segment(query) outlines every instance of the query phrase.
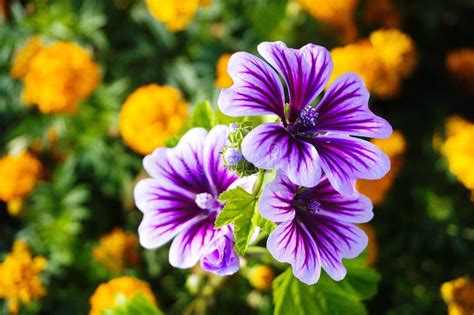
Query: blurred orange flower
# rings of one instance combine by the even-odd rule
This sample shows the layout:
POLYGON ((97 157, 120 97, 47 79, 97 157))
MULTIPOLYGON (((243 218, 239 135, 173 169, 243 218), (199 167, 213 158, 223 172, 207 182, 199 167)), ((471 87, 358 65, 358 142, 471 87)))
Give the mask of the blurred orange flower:
MULTIPOLYGON (((22 98, 25 104, 30 105, 36 105, 42 113, 72 113, 76 111, 79 102, 89 97, 98 85, 100 81, 100 73, 98 65, 94 61, 90 53, 74 43, 70 42, 56 42, 51 45, 40 48, 31 58, 25 67, 26 70, 23 76, 24 86, 22 94, 22 98)), ((15 75, 21 74, 21 70, 16 70, 15 75)), ((27 53, 25 50, 23 59, 27 59, 27 53)), ((27 46, 26 50, 34 50, 27 46)), ((21 62, 17 61, 18 69, 21 62)), ((15 63, 12 71, 15 70, 15 63)), ((21 52, 18 56, 22 56, 21 52)))
POLYGON ((25 198, 35 187, 40 177, 42 169, 42 164, 38 159, 27 151, 24 151, 16 155, 8 155, 0 159, 0 179, 2 183, 0 186, 0 200, 3 201, 8 202, 8 209, 12 215, 17 215, 21 210, 21 200, 25 198))
POLYGON ((474 135, 474 124, 458 116, 452 116, 447 119, 446 124, 446 140, 440 144, 441 153, 446 157, 450 172, 455 175, 460 182, 467 188, 474 192, 474 147, 473 143, 474 135))
POLYGON ((138 244, 138 240, 137 236, 129 232, 124 231, 122 228, 115 228, 112 232, 102 237, 101 238, 99 243, 94 247, 92 252, 94 259, 110 271, 113 272, 119 273, 123 271, 126 266, 135 266, 139 263, 138 244))
POLYGON ((463 48, 450 52, 447 56, 446 61, 446 65, 451 75, 455 78, 469 91, 474 92, 474 48, 463 48))
POLYGON ((199 6, 208 6, 211 2, 211 0, 186 0, 180 1, 158 0, 146 0, 147 7, 153 17, 164 24, 170 31, 175 32, 186 29, 196 14, 199 6))
POLYGON ((32 300, 40 299, 46 295, 46 290, 43 285, 40 274, 46 267, 47 263, 46 259, 40 256, 32 257, 27 245, 24 241, 16 240, 13 245, 13 249, 12 253, 8 254, 5 259, 0 265, 0 299, 6 299, 8 303, 8 309, 11 314, 18 314, 21 303, 26 304, 30 304, 32 300))
POLYGON ((344 42, 349 42, 353 40, 357 37, 357 28, 354 22, 354 13, 358 4, 358 0, 334 0, 330 1, 322 0, 299 0, 301 7, 309 13, 314 18, 330 25, 342 31, 342 38, 344 42))
POLYGON ((16 79, 20 79, 24 77, 28 71, 29 64, 34 56, 40 51, 43 46, 42 40, 40 36, 32 36, 27 42, 20 50, 18 50, 14 56, 10 73, 12 77, 16 79))
POLYGON ((215 86, 218 88, 226 88, 230 87, 233 83, 233 82, 230 76, 227 71, 227 65, 229 60, 232 55, 230 54, 224 54, 219 57, 219 58, 216 65, 216 77, 215 86))
POLYGON ((354 72, 361 76, 365 83, 369 91, 374 93, 381 98, 390 98, 395 96, 399 91, 401 83, 401 79, 410 75, 413 71, 416 64, 416 56, 414 44, 409 36, 395 29, 381 30, 370 33, 370 40, 362 40, 342 47, 334 48, 331 53, 334 63, 334 68, 330 82, 334 80, 340 75, 347 72, 354 72))
POLYGON ((156 305, 157 303, 149 284, 136 278, 125 276, 123 277, 115 278, 108 282, 99 285, 89 300, 91 306, 90 315, 97 315, 104 314, 104 311, 109 311, 118 306, 125 301, 128 301, 138 294, 142 294, 146 298, 152 303, 156 305))
POLYGON ((444 283, 441 287, 441 293, 442 297, 448 306, 448 315, 470 315, 474 314, 474 281, 468 277, 461 277, 454 280, 444 283))
POLYGON ((163 145, 165 140, 177 133, 184 125, 188 116, 188 103, 183 99, 180 91, 170 86, 160 86, 156 84, 150 84, 139 88, 129 95, 122 107, 120 114, 120 132, 125 142, 136 152, 145 155, 150 153, 158 147, 163 145))

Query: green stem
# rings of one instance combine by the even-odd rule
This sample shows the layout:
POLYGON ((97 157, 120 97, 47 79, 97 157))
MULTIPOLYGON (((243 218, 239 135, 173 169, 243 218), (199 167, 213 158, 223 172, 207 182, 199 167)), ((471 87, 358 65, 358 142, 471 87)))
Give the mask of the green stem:
POLYGON ((264 170, 261 169, 260 168, 257 177, 257 179, 253 188, 253 195, 257 197, 260 193, 264 180, 265 175, 264 170))

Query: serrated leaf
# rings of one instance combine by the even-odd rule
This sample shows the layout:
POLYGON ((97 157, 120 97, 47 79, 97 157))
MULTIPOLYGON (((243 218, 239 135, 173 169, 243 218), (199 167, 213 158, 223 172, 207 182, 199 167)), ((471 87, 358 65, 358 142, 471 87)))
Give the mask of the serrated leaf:
POLYGON ((256 196, 250 194, 240 187, 223 192, 218 199, 226 204, 216 219, 215 227, 218 228, 233 222, 234 224, 234 233, 236 241, 236 248, 239 253, 244 254, 247 249, 254 232, 259 216, 258 211, 256 206, 257 202, 256 196))
POLYGON ((275 307, 274 314, 282 315, 293 314, 329 314, 342 315, 346 314, 363 315, 368 314, 362 301, 371 297, 376 293, 377 283, 380 278, 376 271, 365 265, 363 256, 357 259, 344 261, 348 272, 346 278, 338 283, 323 273, 317 284, 309 286, 301 282, 293 276, 290 268, 276 278, 273 284, 273 295, 275 307))

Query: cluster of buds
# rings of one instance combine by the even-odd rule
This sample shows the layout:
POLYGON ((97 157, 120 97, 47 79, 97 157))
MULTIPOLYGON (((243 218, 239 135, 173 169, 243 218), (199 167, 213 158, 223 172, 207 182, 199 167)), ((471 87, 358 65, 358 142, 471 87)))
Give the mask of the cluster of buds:
POLYGON ((240 177, 254 174, 258 172, 258 168, 246 160, 243 156, 241 152, 241 144, 246 135, 253 129, 249 124, 244 122, 239 124, 237 123, 233 123, 229 125, 230 132, 228 138, 230 143, 224 149, 222 153, 225 165, 229 169, 236 172, 240 177))

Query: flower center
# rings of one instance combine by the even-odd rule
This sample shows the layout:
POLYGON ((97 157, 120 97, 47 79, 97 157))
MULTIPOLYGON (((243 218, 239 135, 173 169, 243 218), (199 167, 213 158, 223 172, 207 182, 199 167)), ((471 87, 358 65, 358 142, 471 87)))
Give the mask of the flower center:
POLYGON ((308 128, 315 127, 317 122, 317 119, 319 115, 315 107, 311 106, 312 105, 308 105, 301 111, 300 116, 298 122, 303 128, 308 128))
POLYGON ((195 200, 196 205, 200 208, 204 210, 215 211, 219 211, 222 206, 222 204, 212 195, 208 193, 201 193, 196 195, 195 200))

